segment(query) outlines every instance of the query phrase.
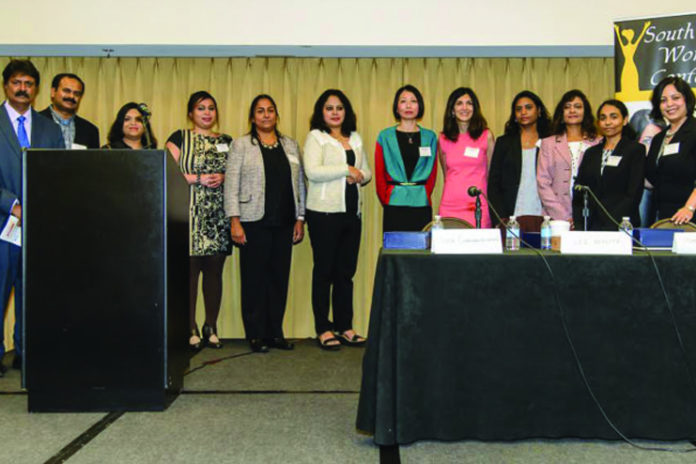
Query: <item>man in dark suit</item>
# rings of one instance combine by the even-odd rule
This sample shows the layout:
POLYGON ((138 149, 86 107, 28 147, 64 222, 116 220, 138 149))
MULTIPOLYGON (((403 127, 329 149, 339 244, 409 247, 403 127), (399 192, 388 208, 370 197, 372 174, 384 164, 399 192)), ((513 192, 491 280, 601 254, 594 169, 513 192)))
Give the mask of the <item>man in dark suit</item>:
MULTIPOLYGON (((22 150, 28 148, 65 148, 64 141, 59 127, 53 122, 33 110, 32 105, 37 94, 41 76, 30 60, 12 60, 3 71, 3 86, 6 100, 0 106, 0 227, 4 227, 11 215, 21 222, 22 216, 22 167, 22 150)), ((4 315, 12 288, 15 288, 15 328, 14 332, 15 356, 12 367, 21 368, 22 341, 21 334, 22 285, 21 280, 21 248, 6 241, 0 239, 0 377, 6 370, 1 361, 4 354, 4 315)))
POLYGON ((99 148, 99 130, 94 124, 78 116, 77 112, 85 89, 84 83, 81 78, 74 74, 68 73, 61 73, 54 77, 51 86, 51 100, 52 104, 40 113, 58 124, 61 129, 65 143, 66 149, 82 149, 86 148, 95 149, 99 148))

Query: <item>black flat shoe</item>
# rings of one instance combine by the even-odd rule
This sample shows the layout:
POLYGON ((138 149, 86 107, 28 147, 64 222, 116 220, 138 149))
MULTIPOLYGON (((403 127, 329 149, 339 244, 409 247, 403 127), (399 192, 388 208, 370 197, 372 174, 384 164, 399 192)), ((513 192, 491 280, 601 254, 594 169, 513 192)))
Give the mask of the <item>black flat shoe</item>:
POLYGON ((210 337, 214 335, 217 339, 217 334, 215 328, 210 326, 206 322, 202 328, 203 338, 205 345, 212 348, 218 349, 222 348, 222 344, 219 339, 215 342, 210 341, 210 337))
POLYGON ((261 339, 251 339, 249 342, 250 347, 253 352, 264 353, 268 353, 269 349, 265 342, 261 339))
POLYGON ((294 350, 294 343, 288 342, 285 338, 281 337, 276 337, 268 340, 267 343, 268 347, 273 348, 284 350, 294 350))
POLYGON ((347 336, 345 331, 340 333, 336 333, 336 336, 342 344, 349 346, 356 347, 365 345, 367 340, 363 337, 354 332, 352 337, 347 336))

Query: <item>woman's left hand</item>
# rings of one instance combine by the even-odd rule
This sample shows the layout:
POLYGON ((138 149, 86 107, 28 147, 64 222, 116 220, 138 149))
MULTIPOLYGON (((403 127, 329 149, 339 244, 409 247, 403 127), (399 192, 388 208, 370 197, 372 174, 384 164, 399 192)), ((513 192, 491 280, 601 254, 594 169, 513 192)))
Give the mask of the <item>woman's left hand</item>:
POLYGON ((693 217, 695 213, 685 207, 682 207, 672 216, 671 221, 678 225, 688 223, 693 217))
POLYGON ((216 188, 220 186, 224 180, 224 174, 218 173, 208 174, 201 175, 201 184, 207 187, 212 188, 216 188))
POLYGON ((297 220, 294 226, 293 235, 293 243, 296 244, 300 243, 303 239, 304 235, 304 221, 300 220, 297 220))

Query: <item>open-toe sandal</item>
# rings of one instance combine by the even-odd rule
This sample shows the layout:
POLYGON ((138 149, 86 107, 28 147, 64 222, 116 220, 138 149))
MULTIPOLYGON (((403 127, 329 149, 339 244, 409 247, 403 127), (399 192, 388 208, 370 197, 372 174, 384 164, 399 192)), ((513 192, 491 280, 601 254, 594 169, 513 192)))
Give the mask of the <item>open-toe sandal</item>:
POLYGON ((354 332, 352 336, 348 336, 345 331, 337 334, 336 335, 341 343, 350 346, 356 347, 365 345, 367 340, 363 337, 354 332))

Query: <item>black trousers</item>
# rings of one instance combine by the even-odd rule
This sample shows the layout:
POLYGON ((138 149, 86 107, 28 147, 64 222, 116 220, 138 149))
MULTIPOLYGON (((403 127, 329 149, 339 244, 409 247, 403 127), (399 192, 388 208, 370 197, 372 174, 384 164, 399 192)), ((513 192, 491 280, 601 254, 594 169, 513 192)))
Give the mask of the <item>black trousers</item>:
POLYGON ((354 213, 326 213, 307 211, 306 215, 314 263, 312 277, 312 304, 315 322, 315 329, 318 335, 331 329, 341 332, 352 329, 353 311, 353 277, 356 271, 361 234, 361 219, 354 213), (329 320, 329 307, 331 301, 333 309, 333 325, 329 320))
POLYGON ((267 226, 252 222, 242 223, 248 243, 239 247, 240 251, 241 295, 242 315, 247 339, 265 339, 283 336, 282 325, 286 306, 292 249, 293 225, 281 226, 267 226))

